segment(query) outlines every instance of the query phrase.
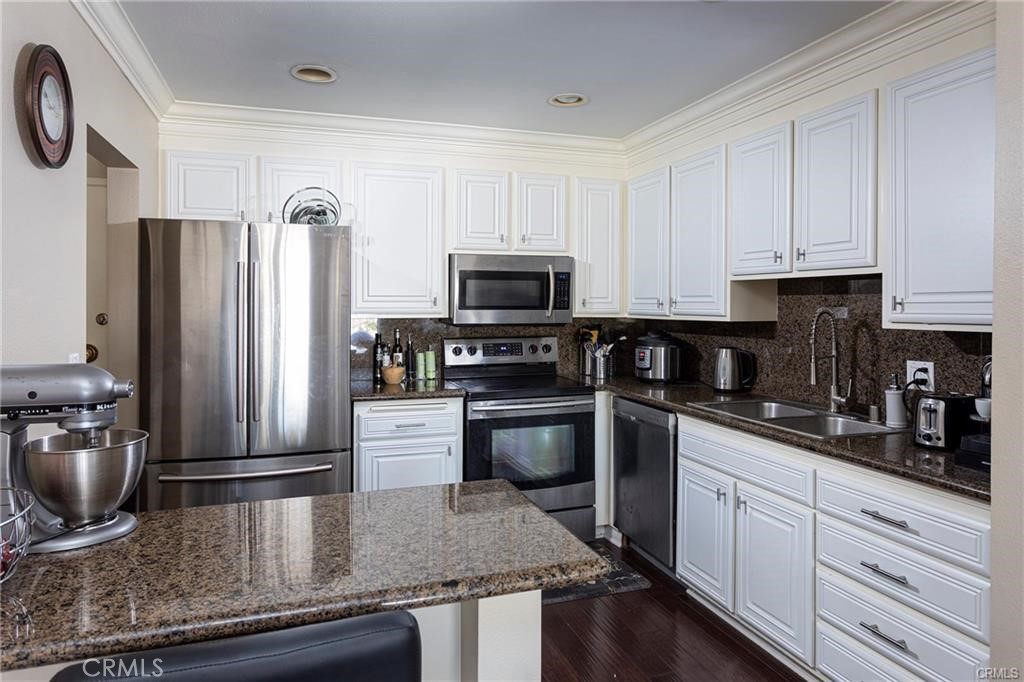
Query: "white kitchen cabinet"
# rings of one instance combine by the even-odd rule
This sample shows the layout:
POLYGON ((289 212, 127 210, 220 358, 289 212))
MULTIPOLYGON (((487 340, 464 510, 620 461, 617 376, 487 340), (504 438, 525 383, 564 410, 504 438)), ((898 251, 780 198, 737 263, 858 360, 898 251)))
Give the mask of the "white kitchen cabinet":
POLYGON ((321 159, 309 159, 285 157, 270 157, 260 156, 259 161, 259 171, 261 187, 260 205, 254 220, 273 222, 285 222, 288 218, 282 215, 282 210, 289 197, 298 190, 310 187, 323 188, 331 192, 340 200, 341 196, 340 181, 341 175, 340 164, 336 161, 321 159))
POLYGON ((403 399, 399 400, 359 401, 353 404, 353 485, 355 491, 362 491, 457 482, 462 480, 463 416, 463 403, 461 399, 403 399))
POLYGON ((736 615, 757 631, 808 664, 813 666, 814 614, 814 510, 740 482, 736 487, 736 615))
POLYGON ((567 250, 566 224, 566 176, 559 175, 516 173, 518 235, 516 249, 525 252, 563 252, 567 250))
POLYGON ((791 272, 792 268, 791 248, 792 192, 792 123, 789 121, 731 144, 730 166, 731 184, 731 274, 744 275, 791 272))
POLYGON ((666 167, 631 180, 628 187, 629 245, 627 313, 638 315, 667 315, 669 260, 669 204, 670 170, 666 167))
POLYGON ((726 154, 724 145, 671 165, 671 223, 670 234, 671 256, 670 312, 675 315, 693 315, 722 316, 726 315, 726 261, 725 190, 726 154))
POLYGON ((576 182, 577 220, 576 238, 575 285, 575 310, 577 315, 588 316, 618 315, 621 309, 620 296, 620 264, 619 260, 621 225, 620 199, 621 183, 611 180, 579 178, 576 182))
POLYGON ((676 572, 680 579, 729 611, 733 609, 734 564, 733 559, 733 508, 735 481, 730 477, 690 462, 682 461, 679 466, 677 483, 676 572))
POLYGON ((353 277, 352 314, 389 316, 404 315, 426 317, 442 316, 446 311, 445 272, 442 249, 443 237, 443 170, 439 168, 356 163, 353 168, 357 228, 353 237, 353 277))
POLYGON ((167 151, 165 158, 165 211, 168 218, 210 220, 240 220, 253 219, 254 157, 249 155, 184 151, 167 151))
POLYGON ((887 321, 906 323, 991 325, 992 318, 995 138, 995 50, 987 48, 891 84, 888 89, 891 215, 889 272, 885 274, 887 321))
POLYGON ((877 104, 876 91, 872 91, 802 117, 796 123, 795 198, 794 202, 795 270, 802 271, 876 266, 876 214, 875 199, 877 134, 876 130, 877 104))
POLYGON ((504 172, 472 170, 456 170, 455 174, 456 196, 456 220, 455 249, 470 249, 507 250, 512 245, 508 230, 508 174, 504 172))
POLYGON ((456 461, 458 444, 454 439, 438 441, 382 441, 362 446, 357 491, 380 490, 407 487, 444 484, 461 480, 456 461))

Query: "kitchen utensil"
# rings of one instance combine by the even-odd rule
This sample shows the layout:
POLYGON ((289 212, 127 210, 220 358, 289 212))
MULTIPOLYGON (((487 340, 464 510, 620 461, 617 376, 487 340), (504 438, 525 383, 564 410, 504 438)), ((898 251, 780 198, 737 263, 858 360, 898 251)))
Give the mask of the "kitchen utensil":
POLYGON ((26 554, 31 540, 32 528, 32 509, 35 503, 34 496, 26 490, 6 487, 0 489, 0 583, 13 575, 21 558, 26 554))
POLYGON ((979 398, 981 397, 975 399, 975 409, 978 415, 986 420, 991 418, 991 398, 979 398))
POLYGON ((26 471, 33 490, 42 505, 63 519, 65 528, 74 529, 111 518, 135 488, 143 471, 148 434, 143 431, 128 429, 107 429, 99 434, 99 443, 91 447, 87 433, 65 433, 48 436, 31 441, 26 448, 26 471))
POLYGON ((720 347, 715 350, 715 362, 713 380, 713 387, 716 391, 731 392, 751 390, 756 378, 756 356, 751 352, 731 347, 720 347))
POLYGON ((915 444, 924 447, 951 450, 957 448, 965 431, 972 412, 973 396, 950 393, 928 393, 919 400, 914 411, 915 417, 915 444))
POLYGON ((405 367, 387 367, 382 369, 382 376, 386 384, 395 385, 400 384, 405 378, 405 367))
POLYGON ((681 377, 682 355, 683 344, 673 337, 663 332, 654 331, 638 338, 634 354, 634 373, 637 378, 648 381, 668 382, 677 380, 681 377))

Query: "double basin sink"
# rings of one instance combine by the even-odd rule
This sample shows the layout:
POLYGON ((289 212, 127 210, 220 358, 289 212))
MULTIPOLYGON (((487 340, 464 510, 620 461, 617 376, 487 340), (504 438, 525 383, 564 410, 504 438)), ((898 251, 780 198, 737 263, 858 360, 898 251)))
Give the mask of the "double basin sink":
POLYGON ((884 435, 899 432, 905 429, 892 428, 879 423, 872 423, 859 416, 834 413, 811 405, 783 400, 764 399, 760 400, 741 400, 701 403, 695 403, 696 407, 814 438, 827 439, 884 435))

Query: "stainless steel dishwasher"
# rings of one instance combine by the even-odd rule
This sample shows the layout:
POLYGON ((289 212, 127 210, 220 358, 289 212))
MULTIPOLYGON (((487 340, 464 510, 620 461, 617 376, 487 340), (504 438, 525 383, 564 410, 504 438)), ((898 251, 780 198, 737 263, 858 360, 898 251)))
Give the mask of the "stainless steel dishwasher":
POLYGON ((676 452, 676 437, 677 419, 675 414, 614 396, 613 403, 613 471, 615 491, 615 525, 628 539, 631 546, 669 570, 674 564, 676 452))

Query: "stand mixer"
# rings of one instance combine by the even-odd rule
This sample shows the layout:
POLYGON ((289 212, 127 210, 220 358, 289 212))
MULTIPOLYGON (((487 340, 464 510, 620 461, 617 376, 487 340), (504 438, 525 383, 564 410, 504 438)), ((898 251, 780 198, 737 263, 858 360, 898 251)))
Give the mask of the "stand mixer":
POLYGON ((117 421, 117 399, 132 397, 135 388, 131 381, 118 381, 102 368, 81 364, 41 364, 0 366, 0 485, 28 490, 37 498, 29 553, 63 551, 105 542, 130 533, 138 524, 134 515, 117 509, 135 489, 143 469, 148 435, 144 431, 111 428, 117 421), (55 423, 66 432, 28 441, 28 426, 40 423, 55 423))

